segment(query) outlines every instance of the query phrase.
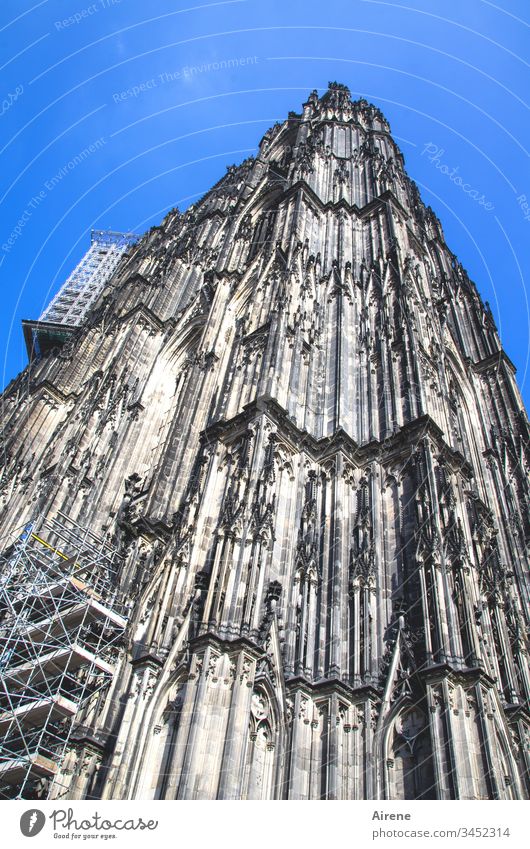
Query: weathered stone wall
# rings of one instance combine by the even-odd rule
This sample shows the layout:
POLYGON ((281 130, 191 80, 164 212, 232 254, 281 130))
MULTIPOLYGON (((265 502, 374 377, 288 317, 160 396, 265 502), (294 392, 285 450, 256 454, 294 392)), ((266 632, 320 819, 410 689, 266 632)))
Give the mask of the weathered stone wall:
POLYGON ((510 362, 501 347, 491 314, 443 238, 440 224, 404 171, 402 158, 381 112, 334 83, 322 99, 312 92, 301 113, 265 133, 257 156, 234 168, 183 216, 176 209, 139 241, 122 262, 85 324, 67 346, 22 373, 4 393, 3 537, 33 516, 61 509, 120 545, 125 561, 121 588, 132 604, 129 642, 108 698, 86 718, 94 735, 69 760, 72 797, 138 798, 521 798, 527 796, 528 674, 528 425, 510 362))

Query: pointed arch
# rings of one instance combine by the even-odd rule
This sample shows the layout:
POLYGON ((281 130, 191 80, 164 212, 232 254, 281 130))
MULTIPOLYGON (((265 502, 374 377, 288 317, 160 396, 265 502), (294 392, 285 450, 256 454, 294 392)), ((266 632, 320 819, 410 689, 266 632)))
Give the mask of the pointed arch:
POLYGON ((387 716, 383 729, 382 742, 382 749, 384 784, 384 797, 391 800, 406 799, 423 799, 436 798, 432 757, 432 750, 428 719, 424 711, 408 694, 398 699, 387 716))
POLYGON ((445 346, 445 366, 447 382, 449 409, 452 420, 448 422, 454 437, 462 453, 470 459, 476 471, 480 470, 481 466, 480 459, 482 449, 480 443, 482 432, 482 422, 480 416, 480 408, 474 393, 473 387, 465 370, 451 349, 445 346))
POLYGON ((275 798, 276 792, 275 762, 279 740, 278 725, 279 716, 274 693, 265 677, 255 684, 251 699, 247 746, 246 748, 242 798, 253 800, 269 800, 275 798))

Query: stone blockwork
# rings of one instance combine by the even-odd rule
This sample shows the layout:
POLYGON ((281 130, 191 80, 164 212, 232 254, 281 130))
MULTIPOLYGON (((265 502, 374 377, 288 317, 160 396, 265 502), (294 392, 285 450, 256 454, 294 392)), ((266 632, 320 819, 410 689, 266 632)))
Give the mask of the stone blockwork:
POLYGON ((132 605, 129 643, 112 686, 68 759, 72 798, 247 799, 524 798, 528 797, 528 548, 530 533, 527 421, 509 359, 502 350, 490 310, 445 242, 439 220, 422 202, 381 112, 363 100, 352 102, 347 88, 333 82, 321 98, 313 91, 302 109, 264 134, 257 156, 234 167, 184 215, 174 209, 126 255, 84 324, 66 346, 21 373, 3 395, 2 535, 8 534, 30 517, 60 509, 120 546, 125 559, 120 587, 132 605))

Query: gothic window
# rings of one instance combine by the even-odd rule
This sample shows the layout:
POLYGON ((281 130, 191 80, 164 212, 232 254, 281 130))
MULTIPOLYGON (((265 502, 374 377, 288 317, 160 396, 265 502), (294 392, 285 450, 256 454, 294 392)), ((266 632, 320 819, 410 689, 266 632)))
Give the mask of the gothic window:
POLYGON ((346 156, 346 134, 347 130, 345 128, 337 127, 335 130, 335 152, 337 156, 342 157, 346 156))
POLYGON ((151 798, 161 799, 165 797, 165 793, 172 778, 173 762, 175 751, 175 746, 182 705, 182 692, 178 690, 173 698, 169 698, 166 706, 158 720, 151 728, 152 740, 151 749, 144 765, 149 767, 146 777, 151 776, 152 786, 147 790, 151 798))
POLYGON ((409 706, 399 713, 390 732, 391 746, 387 762, 389 783, 388 799, 422 799, 436 798, 432 762, 432 754, 429 734, 425 717, 422 711, 415 707, 409 706))
MULTIPOLYGON (((456 447, 473 465, 477 464, 480 454, 477 443, 480 438, 477 422, 473 422, 470 412, 473 408, 473 401, 467 379, 462 372, 457 373, 451 367, 448 372, 448 406, 452 436, 456 447)), ((446 351, 447 357, 450 358, 450 352, 446 351)))
POLYGON ((251 800, 269 800, 274 798, 274 755, 276 742, 275 737, 275 724, 270 700, 264 689, 259 687, 254 690, 251 699, 250 717, 248 735, 245 774, 246 791, 242 797, 251 800))

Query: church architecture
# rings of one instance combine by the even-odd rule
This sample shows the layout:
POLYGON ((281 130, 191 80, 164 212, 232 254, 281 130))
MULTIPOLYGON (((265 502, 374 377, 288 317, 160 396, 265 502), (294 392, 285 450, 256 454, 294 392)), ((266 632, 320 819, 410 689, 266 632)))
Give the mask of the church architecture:
MULTIPOLYGON (((80 326, 60 345, 38 358, 9 385, 2 398, 1 538, 7 564, 19 528, 59 514, 96 534, 118 553, 114 589, 127 623, 113 650, 115 665, 106 685, 81 704, 55 778, 61 799, 442 799, 523 799, 529 796, 528 554, 530 541, 529 427, 510 361, 502 349, 491 312, 444 239, 439 219, 423 203, 382 113, 363 99, 353 102, 346 86, 332 82, 324 95, 312 91, 302 109, 266 132, 256 155, 229 169, 216 185, 184 214, 175 209, 127 250, 80 326)), ((45 766, 33 757, 33 798, 46 791, 45 766)), ((54 728, 68 721, 66 703, 55 699, 54 728)), ((13 788, 21 774, 12 755, 5 768, 13 788)), ((11 689, 20 692, 27 678, 11 672, 11 689)))

